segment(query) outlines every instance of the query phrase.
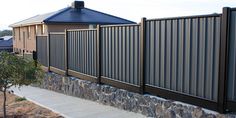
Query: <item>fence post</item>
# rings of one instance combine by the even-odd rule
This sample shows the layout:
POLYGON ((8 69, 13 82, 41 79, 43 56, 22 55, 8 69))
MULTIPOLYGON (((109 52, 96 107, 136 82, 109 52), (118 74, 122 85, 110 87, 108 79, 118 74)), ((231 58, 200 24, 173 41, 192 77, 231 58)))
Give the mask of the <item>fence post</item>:
POLYGON ((142 94, 144 93, 145 81, 145 71, 144 73, 145 69, 144 71, 145 61, 145 47, 146 31, 146 24, 145 26, 146 22, 146 18, 142 18, 141 21, 141 28, 140 30, 141 36, 140 40, 141 38, 140 43, 140 93, 142 94))
POLYGON ((36 40, 35 51, 33 51, 33 58, 35 62, 36 67, 38 64, 38 40, 36 35, 35 37, 36 40), (35 58, 36 55, 36 60, 35 58), (35 54, 35 55, 34 56, 34 54, 35 54))
POLYGON ((96 60, 97 74, 97 80, 98 78, 97 83, 100 84, 101 82, 101 48, 100 50, 101 46, 101 42, 99 41, 101 41, 100 34, 100 25, 97 25, 97 44, 96 48, 97 46, 96 52, 97 50, 96 55, 96 60))
POLYGON ((48 67, 48 71, 50 71, 50 33, 48 31, 47 42, 47 55, 48 67))
POLYGON ((67 29, 65 29, 65 34, 64 32, 65 38, 63 39, 65 39, 64 43, 65 41, 65 56, 64 54, 65 58, 65 63, 64 61, 65 65, 65 74, 67 77, 68 73, 68 44, 67 33, 67 29))
POLYGON ((230 12, 230 8, 226 7, 224 8, 223 9, 221 27, 221 31, 220 48, 220 54, 219 65, 219 69, 218 92, 218 110, 220 113, 224 113, 226 109, 227 91, 227 75, 228 57, 228 50, 229 32, 229 28, 230 12))

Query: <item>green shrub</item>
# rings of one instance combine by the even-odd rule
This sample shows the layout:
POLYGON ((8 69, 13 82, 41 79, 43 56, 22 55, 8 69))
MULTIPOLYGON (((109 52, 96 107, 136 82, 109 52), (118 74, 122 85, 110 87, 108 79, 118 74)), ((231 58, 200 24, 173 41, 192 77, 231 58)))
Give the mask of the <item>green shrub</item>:
POLYGON ((15 97, 15 102, 25 101, 27 99, 24 97, 17 97, 16 99, 15 97))

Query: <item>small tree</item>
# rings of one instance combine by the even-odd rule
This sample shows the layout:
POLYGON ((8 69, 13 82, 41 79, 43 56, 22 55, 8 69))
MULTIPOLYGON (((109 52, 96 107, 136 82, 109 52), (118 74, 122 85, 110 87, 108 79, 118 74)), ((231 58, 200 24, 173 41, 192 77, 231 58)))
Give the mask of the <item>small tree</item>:
POLYGON ((6 118, 6 93, 9 88, 13 86, 21 87, 21 86, 25 85, 29 85, 33 83, 39 82, 43 75, 43 71, 42 70, 39 66, 35 66, 35 65, 34 61, 31 61, 23 59, 22 57, 16 56, 7 52, 0 52, 0 91, 2 91, 4 95, 3 106, 4 118, 6 118))
POLYGON ((12 30, 2 30, 4 31, 0 31, 0 37, 7 36, 12 36, 12 30))

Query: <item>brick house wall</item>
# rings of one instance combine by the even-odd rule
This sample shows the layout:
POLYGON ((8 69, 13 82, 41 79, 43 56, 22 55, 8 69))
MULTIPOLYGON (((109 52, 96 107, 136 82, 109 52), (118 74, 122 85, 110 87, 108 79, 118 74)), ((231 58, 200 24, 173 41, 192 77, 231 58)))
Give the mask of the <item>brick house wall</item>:
POLYGON ((14 27, 13 30, 13 50, 14 52, 18 52, 22 54, 24 49, 25 53, 31 53, 34 51, 36 51, 36 36, 45 35, 47 35, 49 31, 50 32, 64 32, 66 28, 67 29, 84 29, 89 28, 89 25, 73 24, 63 24, 49 25, 38 24, 34 25, 18 27, 14 27))

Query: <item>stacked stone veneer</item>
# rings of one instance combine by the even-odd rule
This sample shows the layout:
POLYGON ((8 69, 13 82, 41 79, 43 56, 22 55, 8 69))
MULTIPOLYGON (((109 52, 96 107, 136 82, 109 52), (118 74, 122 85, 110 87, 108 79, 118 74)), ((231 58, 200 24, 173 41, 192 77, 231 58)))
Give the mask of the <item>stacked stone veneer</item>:
POLYGON ((202 117, 213 118, 235 117, 231 115, 212 114, 206 113, 202 108, 189 105, 180 104, 170 100, 161 99, 154 96, 148 95, 143 95, 136 93, 131 92, 121 89, 106 85, 100 85, 89 81, 81 80, 77 78, 73 77, 67 77, 53 73, 46 73, 46 76, 40 85, 33 85, 43 88, 51 90, 69 95, 94 101, 107 105, 113 106, 121 109, 134 112, 141 113, 149 117, 157 117, 170 118, 179 117, 188 118, 195 117, 199 118, 202 117))

